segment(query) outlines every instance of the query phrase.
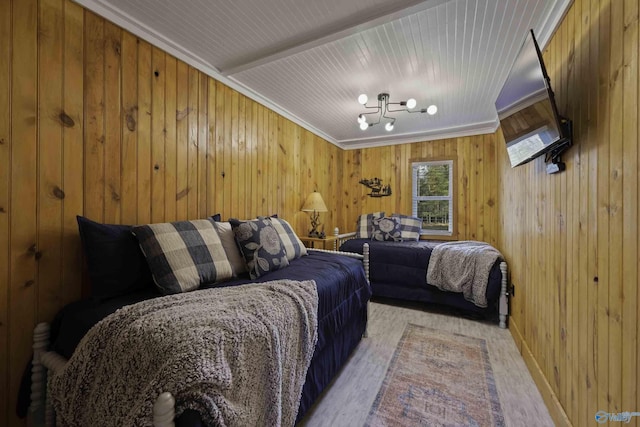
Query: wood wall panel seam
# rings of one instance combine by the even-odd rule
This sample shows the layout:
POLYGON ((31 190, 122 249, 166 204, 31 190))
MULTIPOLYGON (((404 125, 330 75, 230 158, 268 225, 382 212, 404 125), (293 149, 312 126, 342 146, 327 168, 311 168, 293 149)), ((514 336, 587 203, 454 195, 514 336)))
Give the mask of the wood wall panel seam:
MULTIPOLYGON (((11 60, 5 60, 0 65, 0 347, 9 349, 9 309, 11 274, 11 220, 10 213, 12 163, 11 162, 12 155, 11 151, 12 141, 11 129, 12 107, 10 94, 11 90, 11 60)), ((12 58, 13 29, 12 22, 12 2, 0 2, 0 57, 5 58, 12 58)), ((9 377, 10 363, 8 351, 2 351, 0 355, 0 421, 9 419, 11 382, 9 377)))

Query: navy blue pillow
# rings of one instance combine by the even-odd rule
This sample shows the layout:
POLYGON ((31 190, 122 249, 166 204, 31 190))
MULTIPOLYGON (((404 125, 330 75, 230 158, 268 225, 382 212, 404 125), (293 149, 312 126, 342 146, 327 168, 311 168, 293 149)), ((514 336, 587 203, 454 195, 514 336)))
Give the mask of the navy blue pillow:
POLYGON ((213 215, 209 218, 215 222, 222 222, 221 219, 221 214, 219 213, 217 213, 213 215))
POLYGON ((104 299, 127 294, 144 288, 153 287, 153 280, 147 262, 132 231, 132 226, 126 225, 114 225, 97 223, 81 216, 77 216, 80 235, 88 267, 88 271, 91 282, 91 297, 97 299, 104 299))

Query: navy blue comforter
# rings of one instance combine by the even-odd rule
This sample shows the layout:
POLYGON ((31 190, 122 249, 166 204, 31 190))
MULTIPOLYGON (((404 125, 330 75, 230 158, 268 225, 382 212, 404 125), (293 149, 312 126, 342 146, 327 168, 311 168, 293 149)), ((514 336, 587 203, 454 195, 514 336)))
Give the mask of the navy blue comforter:
MULTIPOLYGON (((230 286, 281 279, 306 280, 316 280, 319 298, 318 313, 318 341, 303 390, 298 416, 300 420, 339 370, 360 340, 366 327, 367 317, 367 303, 371 296, 371 290, 365 276, 361 261, 340 255, 309 251, 309 255, 295 260, 286 268, 272 272, 256 280, 241 278, 216 286, 230 286)), ((51 349, 65 357, 70 358, 81 339, 93 325, 123 306, 160 296, 156 289, 147 289, 138 292, 104 301, 84 300, 69 304, 60 311, 51 325, 51 349)), ((198 414, 193 411, 187 411, 176 421, 179 426, 201 426, 198 414)))
POLYGON ((379 241, 372 241, 368 239, 351 239, 341 244, 340 251, 362 253, 363 244, 368 242, 370 249, 370 278, 373 295, 382 297, 437 304, 461 310, 467 313, 485 316, 494 316, 497 311, 497 305, 500 293, 502 275, 499 266, 500 260, 492 267, 487 288, 487 300, 490 306, 486 308, 478 307, 471 302, 464 299, 462 294, 442 291, 426 282, 427 270, 432 250, 437 245, 444 242, 426 240, 405 242, 379 241))

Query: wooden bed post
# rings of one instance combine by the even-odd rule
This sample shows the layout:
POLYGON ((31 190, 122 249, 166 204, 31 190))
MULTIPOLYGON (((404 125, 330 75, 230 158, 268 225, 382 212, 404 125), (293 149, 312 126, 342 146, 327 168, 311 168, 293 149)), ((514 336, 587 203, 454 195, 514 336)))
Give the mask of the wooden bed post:
MULTIPOLYGON (((49 373, 54 373, 61 372, 64 368, 67 362, 65 358, 53 351, 46 351, 41 356, 41 361, 43 366, 47 369, 46 371, 47 375, 52 375, 49 373)), ((46 394, 45 405, 45 425, 48 427, 55 427, 55 412, 52 403, 48 394, 46 394)))
POLYGON ((504 329, 507 328, 508 306, 508 300, 507 283, 508 281, 507 272, 508 274, 506 262, 500 262, 500 268, 502 276, 500 297, 499 304, 499 327, 504 329))
MULTIPOLYGON (((370 259, 369 244, 364 242, 363 247, 363 265, 365 272, 365 276, 370 285, 370 259)), ((370 301, 367 301, 367 322, 365 327, 364 338, 368 338, 368 332, 370 313, 370 301)))
POLYGON ((370 280, 370 257, 369 244, 364 242, 363 247, 363 265, 365 272, 366 277, 369 282, 370 280))
POLYGON ((165 392, 160 394, 156 400, 153 407, 153 427, 175 427, 174 419, 175 417, 175 400, 171 393, 165 392))
POLYGON ((333 250, 336 251, 338 250, 339 244, 338 245, 339 237, 339 229, 340 228, 336 227, 334 229, 334 236, 335 238, 333 244, 333 250))
POLYGON ((62 370, 66 364, 67 360, 53 351, 48 351, 50 334, 50 328, 49 324, 44 322, 38 324, 34 330, 33 343, 33 351, 30 404, 28 418, 29 418, 28 425, 33 426, 40 426, 55 427, 55 413, 52 405, 47 393, 47 378, 50 372, 58 372, 62 370))
POLYGON ((48 350, 49 342, 50 326, 46 323, 40 323, 34 328, 33 343, 33 356, 31 374, 31 402, 29 410, 30 425, 37 426, 45 424, 45 407, 46 385, 46 369, 42 362, 42 355, 48 350))

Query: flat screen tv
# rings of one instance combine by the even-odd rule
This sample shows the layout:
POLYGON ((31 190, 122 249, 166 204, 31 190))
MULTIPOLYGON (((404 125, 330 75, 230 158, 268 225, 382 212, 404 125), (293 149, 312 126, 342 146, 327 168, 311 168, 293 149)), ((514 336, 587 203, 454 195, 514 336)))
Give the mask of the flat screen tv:
POLYGON ((501 128, 503 132, 510 161, 512 168, 524 164, 548 152, 556 163, 560 152, 571 145, 570 123, 559 115, 541 53, 532 29, 527 35, 495 103, 501 128))

